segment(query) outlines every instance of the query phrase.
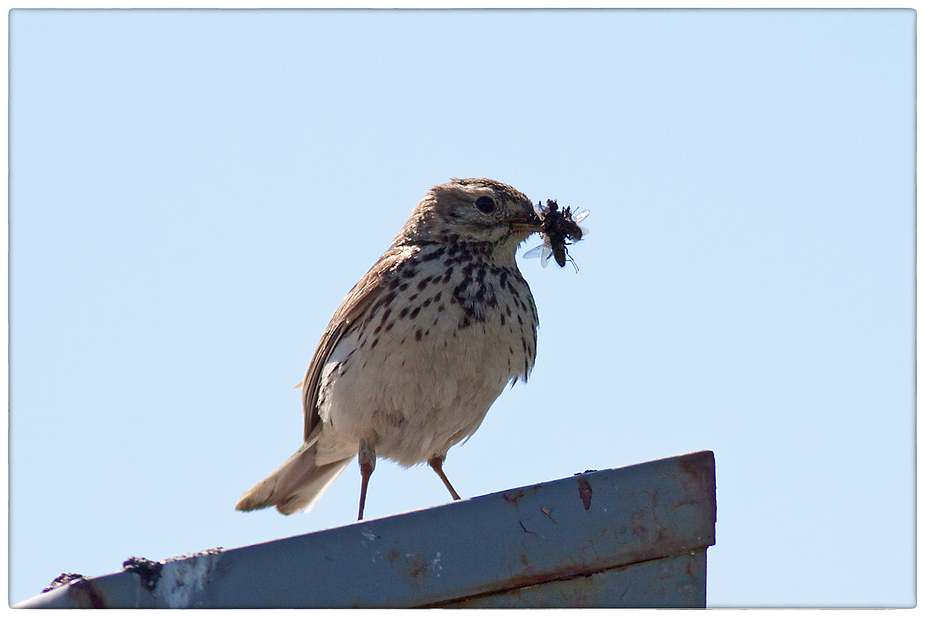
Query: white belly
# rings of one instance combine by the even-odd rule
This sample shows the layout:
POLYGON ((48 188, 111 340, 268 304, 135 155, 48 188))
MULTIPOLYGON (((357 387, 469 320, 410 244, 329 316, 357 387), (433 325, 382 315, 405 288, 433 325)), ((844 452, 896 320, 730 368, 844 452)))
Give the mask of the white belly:
MULTIPOLYGON (((446 284, 430 284, 421 289, 412 284, 397 290, 388 315, 384 306, 372 313, 337 344, 325 366, 320 385, 319 413, 323 421, 326 445, 319 443, 319 464, 329 457, 335 460, 351 449, 354 454, 361 438, 372 444, 378 456, 409 466, 446 454, 447 450, 476 431, 489 408, 511 379, 526 377, 532 367, 536 340, 535 308, 526 283, 518 274, 508 276, 503 287, 490 276, 478 275, 478 268, 456 268, 446 284), (481 286, 479 300, 474 296, 481 286)), ((446 269, 439 260, 417 264, 419 276, 443 277, 446 269)))

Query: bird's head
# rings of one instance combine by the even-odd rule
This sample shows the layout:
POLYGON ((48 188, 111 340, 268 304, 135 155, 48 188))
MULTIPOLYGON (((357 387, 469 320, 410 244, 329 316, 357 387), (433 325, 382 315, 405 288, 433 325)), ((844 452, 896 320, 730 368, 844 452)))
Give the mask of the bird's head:
POLYGON ((433 187, 414 209, 410 218, 396 238, 396 243, 405 244, 439 243, 444 244, 462 244, 477 252, 484 252, 493 256, 512 260, 517 246, 533 233, 542 230, 542 222, 537 215, 530 200, 523 194, 510 186, 490 179, 476 178, 472 179, 458 179, 433 187))

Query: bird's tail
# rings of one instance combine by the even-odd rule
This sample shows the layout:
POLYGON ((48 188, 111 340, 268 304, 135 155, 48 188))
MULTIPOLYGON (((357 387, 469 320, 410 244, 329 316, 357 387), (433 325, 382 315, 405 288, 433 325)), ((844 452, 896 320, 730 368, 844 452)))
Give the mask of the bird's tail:
POLYGON ((318 466, 314 465, 317 440, 310 440, 275 471, 241 496, 235 510, 248 511, 275 506, 278 511, 287 515, 303 510, 310 510, 341 473, 354 457, 318 466))

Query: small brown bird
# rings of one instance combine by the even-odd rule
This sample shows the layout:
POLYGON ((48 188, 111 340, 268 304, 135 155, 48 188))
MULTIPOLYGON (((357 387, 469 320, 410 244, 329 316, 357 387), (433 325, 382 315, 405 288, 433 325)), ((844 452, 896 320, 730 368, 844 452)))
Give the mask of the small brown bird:
POLYGON ((488 410, 509 382, 527 378, 535 360, 538 317, 532 294, 514 259, 518 245, 543 226, 528 197, 511 187, 490 179, 458 179, 433 187, 415 208, 393 243, 341 303, 324 332, 302 382, 304 444, 282 466, 243 495, 235 509, 247 511, 274 506, 284 515, 311 508, 354 457, 358 455, 362 479, 358 518, 362 520, 367 488, 377 457, 389 458, 405 468, 427 461, 441 479, 454 499, 460 499, 441 468, 449 448, 475 433, 488 410))

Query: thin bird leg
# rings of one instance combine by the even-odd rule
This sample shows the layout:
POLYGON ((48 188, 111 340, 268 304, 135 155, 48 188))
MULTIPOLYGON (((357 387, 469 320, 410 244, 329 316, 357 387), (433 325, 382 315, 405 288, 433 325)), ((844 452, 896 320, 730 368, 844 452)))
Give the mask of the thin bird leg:
POLYGON ((364 511, 367 491, 369 480, 375 468, 376 457, 374 449, 366 440, 360 442, 358 455, 362 480, 359 507, 358 520, 362 520, 364 511))
POLYGON ((441 479, 450 493, 454 500, 460 500, 460 497, 453 487, 442 469, 442 465, 444 461, 445 457, 434 457, 427 462, 431 466, 441 479))

